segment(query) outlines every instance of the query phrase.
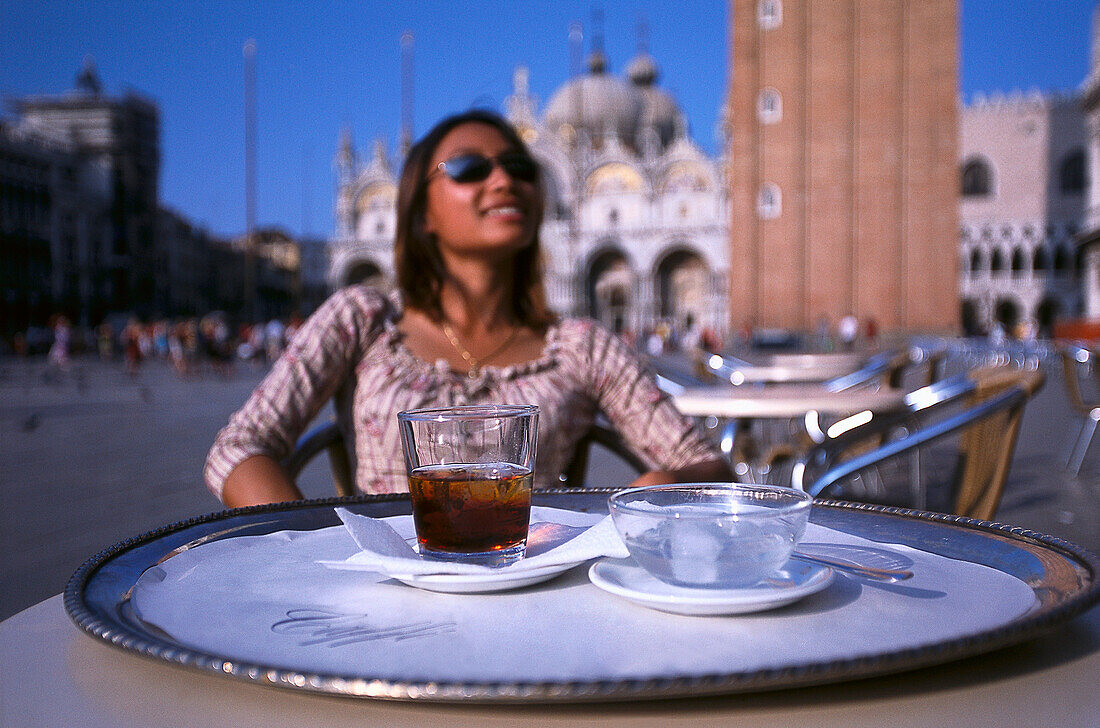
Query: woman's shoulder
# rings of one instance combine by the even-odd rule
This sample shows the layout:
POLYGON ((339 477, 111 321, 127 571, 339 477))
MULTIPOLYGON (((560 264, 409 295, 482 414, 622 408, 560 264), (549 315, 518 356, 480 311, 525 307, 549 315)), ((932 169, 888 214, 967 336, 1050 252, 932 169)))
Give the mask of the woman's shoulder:
POLYGON ((348 316, 374 323, 379 323, 386 319, 394 317, 399 310, 399 303, 376 288, 362 284, 355 284, 338 289, 323 303, 318 312, 325 311, 331 316, 342 318, 348 316))
POLYGON ((561 348, 567 351, 571 350, 596 359, 604 359, 611 351, 621 356, 629 352, 629 347, 626 342, 607 327, 594 319, 582 317, 569 317, 560 319, 555 325, 556 338, 561 348))
POLYGON ((579 337, 606 339, 618 338, 616 334, 597 320, 585 317, 561 317, 554 325, 562 336, 579 337))

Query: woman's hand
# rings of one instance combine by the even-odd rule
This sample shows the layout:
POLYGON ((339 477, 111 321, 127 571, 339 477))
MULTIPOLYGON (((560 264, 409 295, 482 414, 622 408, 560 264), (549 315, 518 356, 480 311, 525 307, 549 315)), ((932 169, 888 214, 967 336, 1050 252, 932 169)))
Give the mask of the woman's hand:
POLYGON ((734 478, 729 463, 724 459, 716 459, 693 464, 676 470, 662 471, 649 471, 642 474, 631 483, 629 487, 637 487, 653 485, 692 482, 733 482, 734 478))
POLYGON ((232 470, 226 480, 222 496, 223 503, 232 508, 270 503, 303 500, 303 495, 280 464, 272 458, 264 455, 256 455, 245 460, 232 470))

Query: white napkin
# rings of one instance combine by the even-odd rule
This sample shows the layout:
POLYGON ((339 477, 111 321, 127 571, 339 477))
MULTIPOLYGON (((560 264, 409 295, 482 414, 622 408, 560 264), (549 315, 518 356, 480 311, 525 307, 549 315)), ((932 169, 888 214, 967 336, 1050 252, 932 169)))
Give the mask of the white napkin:
MULTIPOLYGON (((496 573, 513 575, 554 566, 577 564, 599 557, 627 558, 629 553, 615 529, 610 516, 606 516, 593 525, 577 526, 567 522, 571 518, 555 518, 553 509, 533 509, 531 531, 528 541, 529 556, 505 567, 491 567, 482 565, 450 562, 423 558, 393 527, 388 521, 355 514, 343 508, 336 508, 335 512, 361 550, 343 562, 319 561, 322 565, 334 568, 351 568, 374 571, 390 576, 478 574, 496 573)), ((572 512, 558 511, 564 515, 572 512)))

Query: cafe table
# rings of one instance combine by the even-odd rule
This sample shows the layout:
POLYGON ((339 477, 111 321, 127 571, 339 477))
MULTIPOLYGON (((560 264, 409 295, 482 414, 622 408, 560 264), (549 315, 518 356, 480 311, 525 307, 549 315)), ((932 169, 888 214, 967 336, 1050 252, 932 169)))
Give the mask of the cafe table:
POLYGON ((859 389, 832 391, 819 383, 791 383, 764 387, 742 386, 685 387, 672 397, 678 409, 686 415, 696 417, 712 417, 732 419, 790 419, 803 417, 807 412, 815 411, 824 416, 841 416, 867 411, 874 413, 896 411, 904 406, 906 392, 896 388, 859 389))
POLYGON ((849 374, 859 369, 867 361, 867 356, 861 353, 837 352, 814 354, 778 354, 755 361, 723 361, 721 377, 729 379, 735 384, 760 384, 805 383, 822 382, 849 374))
MULTIPOLYGON (((968 519, 827 501, 815 503, 812 522, 945 554, 955 561, 1022 578, 1034 592, 1036 604, 1027 614, 973 634, 919 648, 783 669, 685 679, 618 681, 578 680, 500 691, 499 686, 433 684, 427 675, 401 682, 361 675, 367 698, 333 688, 358 683, 292 669, 212 657, 126 616, 125 600, 139 576, 165 555, 232 524, 251 534, 269 534, 276 528, 306 529, 332 523, 333 504, 372 515, 408 513, 408 498, 366 496, 230 511, 168 526, 98 553, 77 571, 66 590, 0 623, 0 726, 266 726, 324 725, 545 726, 594 724, 605 726, 911 726, 1100 725, 1100 613, 1097 584, 1100 560, 1069 543, 1027 531, 968 519)), ((539 493, 538 503, 599 512, 607 491, 539 493)), ((666 617, 713 631, 742 617, 666 617)), ((601 595, 575 574, 564 578, 578 596, 601 595)), ((871 622, 851 628, 874 631, 882 626, 871 622)))
POLYGON ((902 410, 905 406, 905 392, 895 388, 860 388, 832 391, 822 383, 803 382, 760 386, 756 385, 689 387, 678 390, 672 397, 681 413, 698 418, 711 418, 711 425, 723 426, 722 449, 727 453, 736 472, 740 475, 747 475, 758 465, 757 461, 766 447, 784 442, 792 436, 792 423, 801 419, 805 433, 817 433, 829 427, 846 427, 862 424, 877 414, 902 410))

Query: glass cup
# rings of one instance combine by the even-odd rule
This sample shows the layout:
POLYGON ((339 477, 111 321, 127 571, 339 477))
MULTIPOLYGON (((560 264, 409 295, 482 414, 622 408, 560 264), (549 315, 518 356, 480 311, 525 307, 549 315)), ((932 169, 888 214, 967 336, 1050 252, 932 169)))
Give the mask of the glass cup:
POLYGON ((502 566, 523 558, 528 534, 539 407, 531 405, 487 405, 410 410, 398 413, 418 545, 421 555, 446 560, 502 566))

